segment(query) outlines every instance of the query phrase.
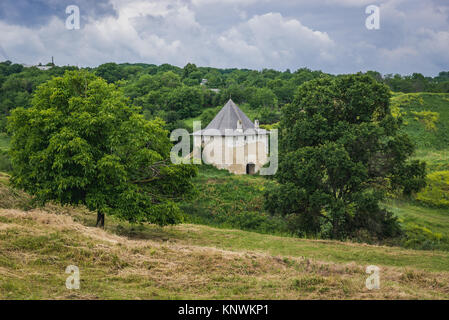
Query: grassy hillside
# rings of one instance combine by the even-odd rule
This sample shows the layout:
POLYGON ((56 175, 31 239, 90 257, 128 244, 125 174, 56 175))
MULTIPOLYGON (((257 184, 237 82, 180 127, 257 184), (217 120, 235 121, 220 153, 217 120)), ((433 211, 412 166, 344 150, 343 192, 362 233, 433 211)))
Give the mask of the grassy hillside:
MULTIPOLYGON (((358 299, 400 299, 409 298, 432 299, 449 299, 449 252, 418 251, 331 241, 304 240, 296 238, 264 235, 258 233, 187 224, 162 228, 151 225, 132 225, 107 217, 105 231, 94 228, 95 214, 84 209, 48 205, 44 208, 25 211, 18 209, 0 208, 0 299, 172 299, 358 299), (373 264, 381 268, 381 289, 371 291, 365 288, 366 266, 373 264), (80 268, 81 290, 67 290, 64 282, 68 276, 64 271, 68 265, 76 265, 80 268)), ((11 201, 2 207, 21 206, 29 200, 25 194, 12 194, 2 182, 0 190, 11 201)))
MULTIPOLYGON (((395 93, 392 99, 393 110, 397 114, 401 114, 404 119, 404 129, 412 138, 418 148, 415 157, 427 161, 429 172, 428 187, 415 197, 420 203, 405 201, 398 201, 387 203, 388 207, 402 218, 405 224, 414 223, 421 227, 427 228, 433 233, 440 233, 444 239, 449 239, 449 229, 439 227, 432 223, 432 217, 436 215, 444 221, 449 219, 449 162, 449 94, 435 94, 427 93, 409 94, 395 93), (426 116, 426 111, 437 113, 437 118, 434 122, 432 117, 426 116), (408 219, 412 215, 415 219, 408 219)), ((285 235, 289 233, 286 223, 279 219, 273 218, 264 213, 263 206, 263 195, 265 190, 273 182, 257 176, 238 176, 203 165, 200 170, 200 175, 194 180, 198 191, 198 196, 192 200, 180 204, 188 214, 189 222, 227 228, 233 228, 285 235)), ((0 136, 0 149, 8 147, 8 138, 0 136)), ((0 168, 8 168, 10 164, 3 160, 0 153, 0 168)), ((254 119, 254 111, 248 108, 243 111, 248 112, 249 117, 254 119)))
POLYGON ((258 176, 238 175, 234 175, 225 170, 218 170, 211 166, 203 165, 199 167, 199 175, 193 180, 198 193, 194 199, 180 203, 181 207, 187 214, 188 221, 192 223, 211 225, 216 227, 235 228, 246 230, 255 230, 259 232, 266 233, 285 234, 289 232, 285 222, 278 218, 272 217, 264 212, 263 206, 264 200, 264 192, 273 182, 258 176))
POLYGON ((413 223, 427 227, 437 233, 449 236, 449 213, 447 209, 430 208, 412 203, 407 201, 394 199, 390 199, 385 204, 385 206, 399 217, 405 223, 413 223))
MULTIPOLYGON (((449 123, 449 94, 398 94, 393 95, 392 102, 393 109, 396 114, 401 114, 404 120, 404 131, 411 136, 417 145, 415 157, 428 162, 428 187, 417 195, 413 199, 388 201, 385 206, 398 215, 407 233, 406 239, 400 244, 409 247, 421 249, 440 249, 449 250, 449 191, 449 145, 449 123), (429 125, 428 120, 423 112, 429 111, 437 114, 437 119, 429 125)), ((238 176, 206 166, 201 166, 199 176, 194 180, 199 193, 195 199, 183 203, 182 207, 188 214, 189 222, 219 227, 229 227, 256 231, 264 233, 289 234, 288 226, 280 219, 270 217, 263 211, 264 191, 274 182, 258 176, 238 176)))
POLYGON ((428 168, 428 186, 416 196, 416 199, 424 205, 449 209, 449 94, 415 93, 413 94, 395 94, 392 100, 393 109, 396 113, 400 113, 404 120, 404 130, 412 139, 417 147, 416 158, 426 161, 428 168))
MULTIPOLYGON (((444 250, 419 250, 344 242, 304 239, 289 236, 288 226, 280 219, 268 216, 263 210, 263 192, 274 182, 258 176, 238 176, 203 165, 195 182, 199 194, 195 199, 181 203, 181 207, 188 213, 188 224, 162 228, 152 225, 132 225, 107 217, 105 231, 94 228, 96 215, 84 209, 49 205, 41 209, 34 209, 29 196, 8 186, 8 176, 0 172, 0 299, 132 299, 307 299, 374 299, 435 298, 449 299, 449 252, 445 242, 449 237, 449 209, 436 201, 444 198, 446 187, 443 172, 449 170, 449 143, 445 140, 449 135, 449 95, 433 94, 397 94, 393 99, 394 111, 402 113, 406 123, 404 128, 418 144, 417 158, 426 160, 429 164, 430 189, 423 193, 430 201, 416 200, 392 199, 383 204, 400 218, 409 235, 405 246, 423 249, 435 248, 444 250), (365 286, 366 274, 365 269, 369 264, 381 267, 381 290, 369 291, 365 286), (65 268, 72 264, 80 268, 81 290, 67 290, 65 268)), ((0 141, 0 150, 8 147, 8 141, 4 136, 0 141)))
MULTIPOLYGON (((243 230, 287 236, 292 236, 292 232, 285 221, 277 217, 272 217, 263 210, 265 189, 275 182, 260 176, 239 176, 230 174, 226 171, 207 166, 201 166, 198 177, 194 180, 198 193, 194 199, 181 203, 181 208, 186 212, 188 222, 222 228, 235 228, 243 230)), ((423 205, 415 201, 400 199, 390 199, 383 205, 398 216, 405 231, 405 237, 394 241, 395 245, 418 249, 439 249, 449 251, 449 211, 445 208, 434 208, 423 205)))
POLYGON ((405 130, 412 139, 419 150, 445 150, 449 149, 449 94, 425 93, 416 93, 404 94, 398 93, 393 96, 391 101, 393 108, 399 108, 396 112, 401 112, 405 121, 405 130), (433 115, 437 119, 432 119, 433 115))

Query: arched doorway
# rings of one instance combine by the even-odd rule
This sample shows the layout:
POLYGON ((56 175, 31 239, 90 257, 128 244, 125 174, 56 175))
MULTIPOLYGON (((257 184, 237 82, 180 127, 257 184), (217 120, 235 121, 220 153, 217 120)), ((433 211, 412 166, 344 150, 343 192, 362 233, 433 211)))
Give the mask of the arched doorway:
POLYGON ((255 164, 253 163, 248 163, 246 166, 246 174, 251 174, 249 175, 255 174, 255 164))

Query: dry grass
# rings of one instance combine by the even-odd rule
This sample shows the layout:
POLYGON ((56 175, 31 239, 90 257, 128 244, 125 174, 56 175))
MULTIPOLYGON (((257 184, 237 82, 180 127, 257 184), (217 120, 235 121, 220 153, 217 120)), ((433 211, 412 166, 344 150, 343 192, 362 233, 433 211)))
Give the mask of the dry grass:
POLYGON ((449 299, 449 254, 443 252, 417 251, 332 241, 317 241, 265 235, 237 230, 227 230, 188 224, 165 228, 149 225, 138 226, 120 222, 111 217, 107 217, 107 230, 94 228, 95 214, 84 208, 63 207, 49 203, 43 208, 30 210, 32 200, 27 194, 10 188, 7 184, 8 176, 1 174, 0 179, 0 299, 449 299), (370 290, 365 287, 366 274, 365 267, 373 262, 381 268, 381 290, 370 290), (68 290, 65 286, 65 268, 71 264, 79 266, 81 275, 81 290, 68 290))
POLYGON ((0 172, 0 208, 16 208, 27 209, 31 208, 31 197, 24 192, 15 189, 9 186, 8 182, 9 178, 7 174, 0 172))
MULTIPOLYGON (((18 299, 100 299, 171 299, 175 298, 188 299, 370 299, 418 299, 449 298, 449 272, 425 272, 421 270, 381 266, 381 289, 371 291, 365 288, 365 265, 354 263, 336 263, 295 256, 284 256, 245 250, 231 251, 209 246, 187 243, 169 235, 162 237, 158 234, 141 239, 129 236, 122 236, 82 224, 75 220, 94 219, 89 212, 51 206, 43 210, 24 211, 11 209, 0 209, 0 298, 18 299), (81 276, 81 290, 69 290, 65 288, 65 267, 70 264, 79 265, 81 276)), ((187 232, 196 232, 198 226, 184 225, 175 228, 185 228, 187 232)))

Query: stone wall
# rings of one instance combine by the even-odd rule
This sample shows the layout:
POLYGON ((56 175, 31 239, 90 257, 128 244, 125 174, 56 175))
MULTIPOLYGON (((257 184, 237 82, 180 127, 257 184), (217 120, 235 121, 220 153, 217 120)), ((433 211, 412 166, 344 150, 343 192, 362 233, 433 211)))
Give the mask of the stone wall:
MULTIPOLYGON (((235 174, 246 174, 247 164, 251 163, 255 165, 255 171, 258 172, 263 165, 268 161, 268 135, 264 134, 265 135, 251 135, 245 136, 241 135, 237 136, 203 136, 203 150, 202 159, 203 163, 211 164, 220 169, 226 169, 235 174)), ((194 137, 197 139, 200 137, 194 137)))

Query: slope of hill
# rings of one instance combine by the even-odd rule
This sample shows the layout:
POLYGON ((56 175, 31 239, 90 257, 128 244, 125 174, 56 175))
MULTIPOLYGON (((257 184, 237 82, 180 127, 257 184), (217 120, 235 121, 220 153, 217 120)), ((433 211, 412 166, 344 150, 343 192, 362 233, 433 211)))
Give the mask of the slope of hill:
POLYGON ((449 149, 449 94, 437 93, 408 93, 410 94, 395 93, 391 100, 392 107, 402 114, 405 121, 404 129, 414 142, 420 151, 427 150, 445 150, 449 149))
MULTIPOLYGON (((27 211, 16 209, 0 209, 0 299, 205 299, 324 299, 401 299, 408 298, 431 299, 449 299, 449 252, 417 251, 332 241, 318 241, 274 236, 242 231, 187 224, 162 228, 151 225, 133 226, 108 217, 106 231, 94 228, 95 214, 84 209, 48 205, 44 208, 27 211), (364 284, 368 276, 364 271, 368 265, 377 265, 380 269, 381 289, 369 291, 364 284), (76 265, 80 271, 80 290, 68 290, 64 284, 69 275, 64 272, 68 265, 76 265)), ((18 205, 17 199, 25 195, 11 195, 10 206, 18 205)), ((4 196, 9 194, 8 188, 0 184, 4 196)))
POLYGON ((266 233, 285 235, 289 233, 286 223, 281 219, 271 216, 264 212, 264 192, 273 182, 259 176, 241 175, 234 175, 225 170, 218 170, 214 167, 209 165, 201 165, 199 168, 199 175, 193 179, 198 195, 194 198, 183 202, 179 205, 187 214, 189 223, 204 224, 216 227, 235 228, 266 233))
POLYGON ((415 157, 416 158, 426 161, 428 169, 427 187, 416 195, 416 200, 424 204, 436 207, 449 208, 449 94, 421 93, 414 93, 412 94, 395 94, 392 99, 393 110, 397 113, 401 113, 404 120, 404 131, 409 135, 416 145, 417 149, 415 157))
MULTIPOLYGON (((412 199, 393 200, 385 202, 386 207, 398 215, 407 231, 407 235, 402 244, 410 247, 424 249, 440 249, 449 250, 449 214, 448 210, 449 196, 449 94, 437 94, 427 93, 409 94, 395 93, 392 99, 392 105, 394 113, 401 114, 404 120, 404 130, 418 146, 414 157, 428 162, 428 187, 423 190, 412 199)), ((201 166, 199 176, 194 180, 199 194, 194 200, 184 202, 182 206, 188 214, 190 222, 218 227, 229 227, 266 233, 272 233, 284 235, 289 233, 286 223, 280 219, 270 217, 263 211, 264 192, 274 182, 258 176, 237 176, 206 166, 201 166)))
MULTIPOLYGON (((449 298, 449 251, 413 250, 391 247, 332 241, 301 239, 293 237, 262 234, 273 233, 288 235, 288 228, 282 220, 270 217, 263 213, 263 192, 273 182, 257 176, 235 176, 204 165, 195 181, 199 193, 196 199, 182 203, 192 222, 211 226, 187 224, 162 228, 151 225, 132 225, 107 217, 105 231, 94 228, 95 214, 82 209, 49 205, 42 209, 23 210, 32 208, 27 194, 8 188, 8 176, 0 173, 0 298, 13 299, 36 299, 49 298, 126 299, 130 298, 155 299, 183 298, 187 299, 218 298, 241 299, 360 299, 449 298), (366 274, 365 269, 369 264, 381 267, 381 289, 369 291, 365 286, 366 274), (81 290, 68 290, 65 286, 67 275, 64 270, 69 264, 80 267, 81 290), (231 227, 262 232, 258 233, 232 229, 231 227)), ((415 157, 428 161, 430 173, 439 173, 449 170, 449 94, 396 94, 392 101, 396 111, 402 113, 406 122, 405 129, 419 146, 415 157)), ((430 237, 449 240, 449 214, 446 207, 431 208, 405 200, 390 200, 385 205, 402 219, 404 226, 413 225, 430 237)), ((431 200, 443 199, 446 191, 444 181, 437 174, 439 194, 432 194, 431 200)), ((1 147, 8 147, 4 138, 1 147)), ((429 244, 429 239, 424 238, 424 244, 429 244)))

